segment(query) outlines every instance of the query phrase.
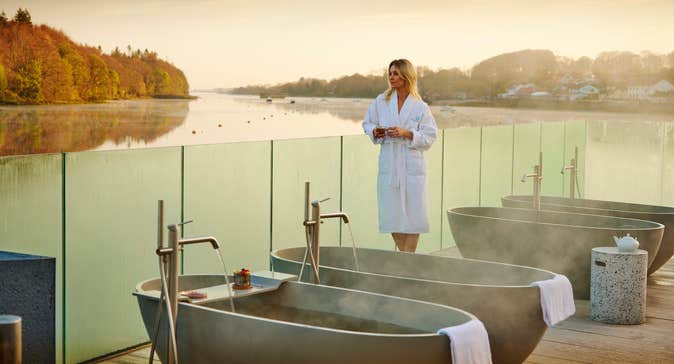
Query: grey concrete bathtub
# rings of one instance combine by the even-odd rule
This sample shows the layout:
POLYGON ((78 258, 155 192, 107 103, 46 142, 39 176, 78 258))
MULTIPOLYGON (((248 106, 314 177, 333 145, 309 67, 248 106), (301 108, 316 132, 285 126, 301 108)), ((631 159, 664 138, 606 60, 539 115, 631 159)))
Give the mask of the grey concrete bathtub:
MULTIPOLYGON (((499 263, 370 249, 356 249, 360 271, 356 271, 351 247, 320 247, 320 276, 321 284, 367 291, 437 303, 463 309, 477 316, 484 324, 488 333, 494 363, 522 363, 535 348, 546 330, 541 309, 539 289, 529 285, 534 281, 550 279, 555 274, 544 270, 499 263)), ((292 274, 299 273, 305 247, 274 250, 271 255, 274 270, 292 274)), ((309 268, 305 268, 306 280, 310 279, 309 268)))
POLYGON ((448 217, 453 237, 463 257, 517 264, 547 269, 567 276, 572 283, 575 299, 589 299, 591 249, 595 247, 615 245, 613 236, 622 236, 629 233, 640 241, 640 248, 649 251, 649 266, 657 253, 663 233, 664 225, 649 221, 605 216, 511 208, 487 207, 461 207, 448 210, 448 217))
MULTIPOLYGON (((179 277, 180 290, 205 290, 209 292, 209 299, 179 303, 176 331, 179 362, 192 364, 211 363, 376 363, 406 364, 411 363, 451 363, 450 343, 447 336, 435 334, 438 329, 461 324, 476 319, 472 314, 446 306, 351 290, 293 282, 282 282, 255 276, 251 278, 254 287, 266 287, 255 292, 235 291, 236 313, 231 313, 224 277, 215 275, 195 275, 179 277)), ((152 336, 158 302, 159 278, 138 283, 135 293, 148 335, 152 336)), ((164 317, 158 344, 159 357, 164 361, 167 342, 166 317, 164 317)))
MULTIPOLYGON (((662 206, 587 199, 573 199, 561 197, 541 196, 541 203, 542 209, 546 210, 621 217, 653 221, 663 224, 665 228, 661 244, 647 273, 650 274, 656 271, 674 256, 674 208, 662 206)), ((532 204, 532 196, 520 196, 515 195, 502 198, 503 207, 529 208, 532 204)))

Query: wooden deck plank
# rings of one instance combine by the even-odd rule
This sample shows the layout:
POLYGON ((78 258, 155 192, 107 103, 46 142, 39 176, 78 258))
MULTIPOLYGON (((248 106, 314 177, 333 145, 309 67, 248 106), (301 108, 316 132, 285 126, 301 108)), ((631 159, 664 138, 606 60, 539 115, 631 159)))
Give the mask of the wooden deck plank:
POLYGON ((552 357, 542 356, 544 355, 531 354, 524 363, 527 364, 553 364, 584 363, 588 363, 586 362, 579 361, 567 359, 561 359, 552 357))

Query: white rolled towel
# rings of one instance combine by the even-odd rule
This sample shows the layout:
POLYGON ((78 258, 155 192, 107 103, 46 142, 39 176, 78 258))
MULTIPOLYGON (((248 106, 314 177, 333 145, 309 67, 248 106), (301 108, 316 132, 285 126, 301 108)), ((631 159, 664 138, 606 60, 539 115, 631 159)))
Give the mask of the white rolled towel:
POLYGON ((492 362, 488 334, 482 322, 476 319, 460 325, 448 327, 438 330, 438 334, 449 336, 452 359, 452 364, 491 364, 492 362))
POLYGON ((575 314, 575 305, 573 297, 573 291, 571 283, 566 276, 557 274, 554 278, 548 280, 532 282, 531 286, 537 286, 540 288, 541 304, 545 323, 550 327, 566 319, 575 314))

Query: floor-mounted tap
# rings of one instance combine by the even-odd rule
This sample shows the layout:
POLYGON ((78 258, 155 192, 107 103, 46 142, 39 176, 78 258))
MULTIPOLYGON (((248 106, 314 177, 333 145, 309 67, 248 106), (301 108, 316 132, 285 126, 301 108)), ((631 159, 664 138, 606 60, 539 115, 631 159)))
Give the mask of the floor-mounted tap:
MULTIPOLYGON (((561 174, 564 174, 566 170, 571 170, 570 179, 570 198, 575 200, 576 190, 576 186, 578 179, 578 148, 576 145, 575 149, 574 158, 571 159, 570 165, 566 165, 562 167, 561 174)), ((580 193, 579 196, 580 198, 580 193)))
POLYGON ((344 223, 349 223, 349 216, 343 212, 320 214, 320 204, 328 200, 329 198, 321 200, 315 200, 310 203, 310 182, 306 180, 305 185, 304 219, 303 224, 305 228, 305 234, 307 242, 307 247, 298 279, 301 280, 304 268, 306 264, 307 257, 310 257, 312 268, 314 275, 313 279, 314 283, 320 283, 319 271, 320 257, 320 225, 324 219, 335 218, 341 218, 344 223), (309 210, 311 207, 311 216, 309 219, 309 210))
POLYGON ((537 210, 541 210, 541 182, 543 177, 542 174, 542 165, 543 153, 539 151, 539 164, 533 167, 534 171, 531 173, 523 175, 521 181, 522 183, 526 182, 527 178, 533 178, 533 208, 537 210))
MULTIPOLYGON (((179 253, 182 247, 186 245, 201 243, 210 243, 214 250, 218 250, 220 246, 216 238, 210 236, 179 239, 180 231, 180 225, 192 222, 192 220, 177 224, 168 225, 169 235, 168 247, 164 246, 163 237, 163 201, 159 200, 158 235, 158 241, 156 253, 160 260, 160 279, 162 283, 162 291, 160 295, 160 300, 158 308, 155 333, 150 356, 152 359, 156 345, 156 341, 158 337, 159 322, 161 315, 162 301, 166 298, 168 318, 169 322, 170 338, 167 359, 168 364, 177 364, 178 360, 175 336, 175 326, 177 318, 179 289, 178 285, 179 263, 179 253)), ((229 291, 230 303, 234 313, 231 290, 229 291)), ((226 273, 224 278, 228 279, 226 273)), ((229 290, 229 282, 227 284, 229 290)))

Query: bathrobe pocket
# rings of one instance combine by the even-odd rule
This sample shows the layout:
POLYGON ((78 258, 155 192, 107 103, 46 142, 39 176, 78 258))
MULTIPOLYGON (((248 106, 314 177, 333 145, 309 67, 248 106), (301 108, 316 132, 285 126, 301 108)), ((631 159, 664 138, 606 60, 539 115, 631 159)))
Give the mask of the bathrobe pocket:
POLYGON ((421 176, 425 175, 426 171, 425 162, 422 153, 416 150, 408 149, 406 155, 406 161, 407 175, 412 176, 421 176))

